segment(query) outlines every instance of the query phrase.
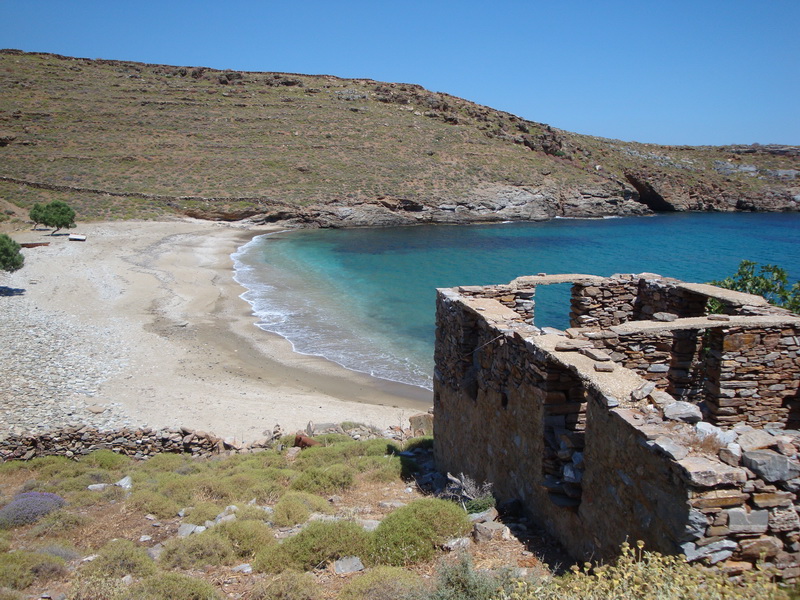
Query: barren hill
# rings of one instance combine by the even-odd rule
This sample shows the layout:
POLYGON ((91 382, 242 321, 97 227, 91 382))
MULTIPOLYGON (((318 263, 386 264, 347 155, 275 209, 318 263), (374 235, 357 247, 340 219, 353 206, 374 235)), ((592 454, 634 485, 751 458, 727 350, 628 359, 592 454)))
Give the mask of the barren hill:
POLYGON ((263 218, 336 226, 544 219, 554 217, 646 214, 653 211, 732 210, 795 211, 800 207, 800 147, 776 146, 687 147, 640 144, 574 134, 415 85, 317 75, 231 71, 76 58, 3 49, 0 53, 0 201, 7 217, 24 215, 33 203, 62 198, 75 205, 83 219, 146 218, 180 214, 216 219, 263 218))

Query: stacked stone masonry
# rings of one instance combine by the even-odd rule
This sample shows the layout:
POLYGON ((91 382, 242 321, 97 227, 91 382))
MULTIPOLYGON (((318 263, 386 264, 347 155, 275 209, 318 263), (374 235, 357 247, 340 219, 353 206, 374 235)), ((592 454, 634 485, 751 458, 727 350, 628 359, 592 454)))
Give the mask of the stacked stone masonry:
POLYGON ((761 556, 787 580, 800 578, 800 487, 798 386, 800 382, 800 318, 750 295, 699 284, 690 284, 652 274, 603 277, 584 275, 543 275, 519 278, 505 285, 443 289, 438 292, 434 385, 434 442, 438 469, 491 483, 499 500, 516 499, 578 558, 609 558, 625 540, 643 540, 651 550, 684 554, 688 560, 714 564, 733 574, 754 568, 761 556), (535 293, 538 285, 572 283, 570 329, 562 331, 535 326, 535 293))

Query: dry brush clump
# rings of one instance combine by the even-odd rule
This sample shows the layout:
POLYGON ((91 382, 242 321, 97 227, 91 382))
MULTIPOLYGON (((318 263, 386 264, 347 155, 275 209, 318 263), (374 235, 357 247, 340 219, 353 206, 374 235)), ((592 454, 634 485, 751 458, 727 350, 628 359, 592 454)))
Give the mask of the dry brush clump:
POLYGON ((747 573, 737 578, 730 578, 720 571, 687 564, 681 556, 668 556, 644 551, 641 541, 634 550, 627 542, 622 546, 620 557, 611 564, 594 566, 586 562, 583 569, 574 566, 570 574, 560 577, 516 581, 511 588, 499 591, 493 600, 637 600, 642 599, 677 600, 789 600, 789 595, 775 584, 770 572, 758 570, 747 573))

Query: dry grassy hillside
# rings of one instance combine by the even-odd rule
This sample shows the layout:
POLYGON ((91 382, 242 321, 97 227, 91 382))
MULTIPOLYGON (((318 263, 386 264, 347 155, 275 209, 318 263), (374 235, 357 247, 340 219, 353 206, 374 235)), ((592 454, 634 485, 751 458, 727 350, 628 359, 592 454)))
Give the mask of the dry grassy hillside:
MULTIPOLYGON (((268 219, 292 218, 329 225, 516 219, 639 213, 650 210, 796 210, 800 192, 800 160, 796 147, 691 148, 644 145, 571 134, 415 85, 292 74, 241 72, 64 57, 4 50, 0 54, 0 199, 25 210, 34 202, 62 199, 74 204, 83 219, 150 218, 179 213, 229 220, 266 212, 268 219), (369 207, 354 216, 352 207, 369 207)), ((0 206, 6 219, 16 218, 13 207, 0 206)))

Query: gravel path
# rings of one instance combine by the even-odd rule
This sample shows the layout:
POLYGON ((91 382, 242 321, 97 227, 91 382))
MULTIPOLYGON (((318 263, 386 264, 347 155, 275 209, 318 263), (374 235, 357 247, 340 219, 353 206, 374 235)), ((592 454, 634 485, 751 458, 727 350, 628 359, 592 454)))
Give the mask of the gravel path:
POLYGON ((97 405, 92 401, 104 380, 125 368, 125 353, 119 340, 114 339, 112 329, 80 326, 75 319, 64 313, 48 312, 35 307, 34 301, 23 295, 0 296, 0 399, 0 439, 11 433, 45 431, 69 424, 86 424, 103 429, 135 425, 116 403, 97 405))

